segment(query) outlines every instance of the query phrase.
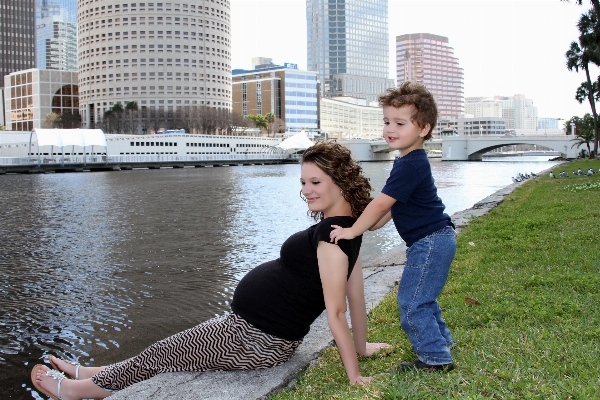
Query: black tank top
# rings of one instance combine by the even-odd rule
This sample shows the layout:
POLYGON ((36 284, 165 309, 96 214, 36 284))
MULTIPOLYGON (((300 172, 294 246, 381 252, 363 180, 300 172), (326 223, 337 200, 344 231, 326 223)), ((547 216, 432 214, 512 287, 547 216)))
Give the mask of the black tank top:
MULTIPOLYGON (((329 236, 332 224, 350 228, 356 220, 352 217, 342 216, 327 218, 305 230, 295 233, 284 242, 280 251, 280 258, 261 264, 250 271, 239 283, 234 293, 231 307, 233 312, 262 331, 277 337, 292 341, 302 339, 309 331, 311 323, 320 315, 325 308, 323 291, 319 271, 317 255, 317 246, 319 241, 330 243, 329 236)), ((350 240, 340 240, 337 244, 348 257, 348 277, 350 276, 358 257, 363 236, 350 240)))

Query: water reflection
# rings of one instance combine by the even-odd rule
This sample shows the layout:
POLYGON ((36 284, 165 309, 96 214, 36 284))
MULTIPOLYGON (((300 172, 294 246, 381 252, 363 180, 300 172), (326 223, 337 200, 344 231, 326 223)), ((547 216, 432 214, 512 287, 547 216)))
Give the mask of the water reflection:
MULTIPOLYGON (((132 355, 154 341, 227 311, 233 290, 239 280, 248 270, 262 262, 278 257, 280 245, 289 235, 314 223, 306 214, 306 205, 299 198, 299 165, 278 165, 222 168, 196 168, 67 174, 1 176, 0 277, 4 283, 0 289, 0 384, 11 398, 30 398, 29 369, 50 353, 96 365, 117 361, 132 355)), ((553 163, 534 161, 516 164, 512 160, 497 162, 467 163, 432 161, 432 168, 440 193, 450 214, 467 207, 509 183, 516 172, 536 172, 549 167, 553 163)), ((383 229, 365 234, 363 250, 365 260, 369 261, 400 242, 392 223, 383 229)), ((363 163, 364 168, 378 194, 388 176, 393 163, 363 163)))

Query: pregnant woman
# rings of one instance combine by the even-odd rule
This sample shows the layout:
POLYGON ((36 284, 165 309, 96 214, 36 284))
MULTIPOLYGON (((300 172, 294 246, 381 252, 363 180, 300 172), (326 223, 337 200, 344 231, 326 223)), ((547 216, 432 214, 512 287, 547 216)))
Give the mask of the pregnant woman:
POLYGON ((328 322, 350 382, 359 385, 369 382, 373 378, 361 376, 356 355, 369 356, 389 345, 382 343, 366 343, 366 311, 360 253, 362 236, 349 240, 339 240, 337 244, 331 243, 329 237, 333 225, 350 228, 370 201, 371 186, 358 163, 352 159, 349 150, 335 143, 319 142, 304 152, 301 162, 301 196, 307 203, 310 214, 317 223, 289 237, 282 245, 279 258, 257 266, 240 281, 234 293, 230 313, 210 320, 153 344, 136 356, 112 365, 97 367, 85 367, 52 357, 50 361, 54 369, 37 364, 30 373, 33 384, 38 391, 54 399, 104 398, 131 385, 165 372, 263 369, 279 365, 289 359, 308 332, 313 321, 326 309, 328 322), (352 335, 345 318, 347 299, 349 304, 353 330, 352 335))

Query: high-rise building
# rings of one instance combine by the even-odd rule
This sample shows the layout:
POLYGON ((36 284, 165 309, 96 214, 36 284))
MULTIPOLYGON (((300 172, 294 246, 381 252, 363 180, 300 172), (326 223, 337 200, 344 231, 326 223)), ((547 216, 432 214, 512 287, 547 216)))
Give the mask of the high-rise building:
POLYGON ((349 96, 373 101, 388 88, 395 85, 389 74, 388 0, 307 0, 307 68, 317 72, 321 86, 320 92, 323 97, 349 96))
POLYGON ((36 0, 36 20, 42 19, 51 16, 62 16, 64 22, 73 23, 78 23, 77 8, 77 0, 36 0))
MULTIPOLYGON (((35 65, 35 0, 2 0, 0 3, 0 92, 2 99, 2 104, 4 104, 4 76, 8 75, 13 72, 33 68, 35 65)), ((4 125, 5 121, 4 106, 0 114, 0 125, 4 125)))
POLYGON ((475 118, 488 117, 502 118, 502 101, 494 99, 481 97, 465 97, 465 114, 471 115, 475 118))
POLYGON ((36 68, 43 69, 77 71, 77 0, 37 0, 36 7, 36 68))
POLYGON ((204 106, 231 110, 231 81, 230 2, 226 0, 179 0, 163 2, 124 3, 119 0, 79 0, 78 51, 80 110, 83 128, 93 127, 114 104, 119 103, 123 106, 129 102, 136 102, 142 114, 154 110, 168 115, 184 107, 204 106))
POLYGON ((36 29, 36 67, 39 69, 77 71, 77 24, 62 21, 63 17, 60 15, 53 15, 37 20, 36 29))
POLYGON ((459 60, 455 57, 453 48, 449 46, 449 42, 447 37, 427 33, 404 34, 396 37, 396 77, 398 85, 405 81, 410 81, 423 83, 436 99, 440 120, 457 118, 464 113, 464 77, 463 70, 459 65, 459 60))
POLYGON ((525 95, 517 94, 511 97, 503 96, 495 96, 494 99, 502 102, 502 116, 506 121, 506 128, 510 130, 515 129, 520 129, 535 130, 537 127, 538 112, 537 107, 534 107, 533 100, 525 97, 525 95))

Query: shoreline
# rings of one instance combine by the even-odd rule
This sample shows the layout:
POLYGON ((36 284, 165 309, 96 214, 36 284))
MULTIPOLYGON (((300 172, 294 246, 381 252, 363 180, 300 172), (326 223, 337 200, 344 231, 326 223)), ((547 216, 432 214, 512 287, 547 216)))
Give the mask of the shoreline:
MULTIPOLYGON (((136 384, 114 394, 111 398, 139 400, 153 397, 190 399, 194 398, 213 399, 265 399, 287 387, 293 387, 295 380, 300 372, 309 365, 317 363, 321 352, 334 342, 329 330, 324 312, 312 325, 309 333, 289 361, 277 367, 263 370, 243 371, 191 372, 161 374, 151 379, 136 384)), ((406 245, 402 243, 362 267, 365 281, 365 299, 368 312, 379 304, 380 300, 399 282, 404 266, 406 245)), ((525 182, 517 182, 509 185, 482 199, 470 208, 454 213, 451 217, 458 235, 471 219, 483 216, 502 202, 507 195, 525 182)), ((549 169, 539 172, 539 177, 548 173, 549 169)))

